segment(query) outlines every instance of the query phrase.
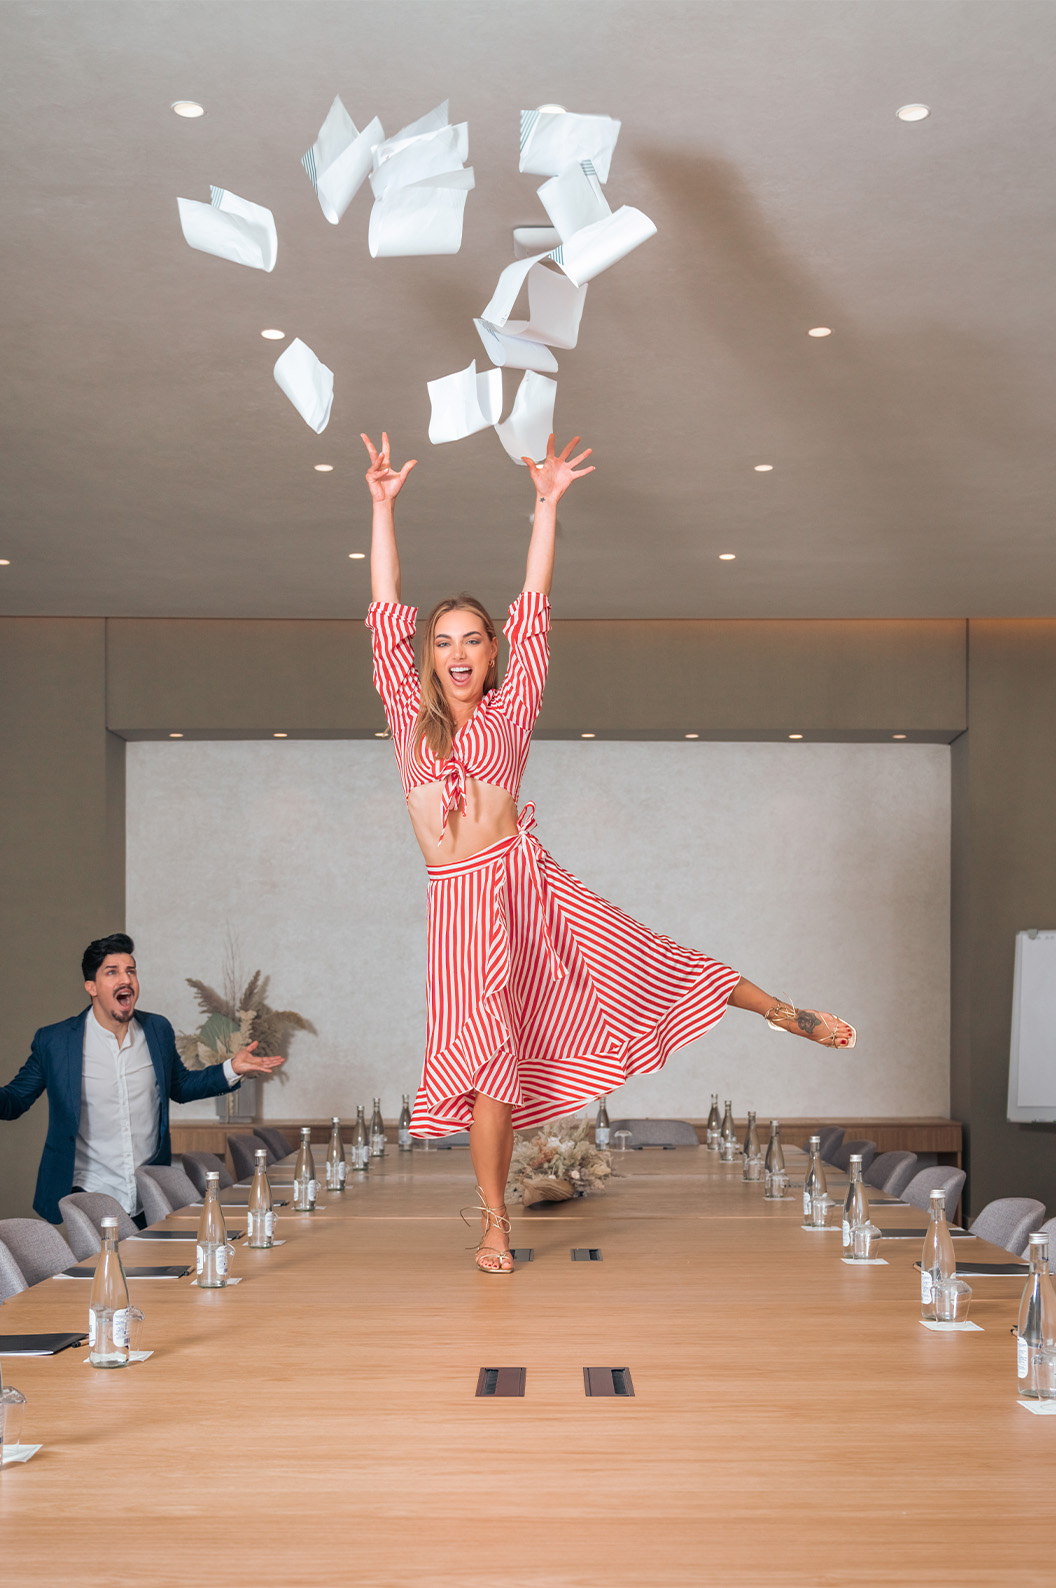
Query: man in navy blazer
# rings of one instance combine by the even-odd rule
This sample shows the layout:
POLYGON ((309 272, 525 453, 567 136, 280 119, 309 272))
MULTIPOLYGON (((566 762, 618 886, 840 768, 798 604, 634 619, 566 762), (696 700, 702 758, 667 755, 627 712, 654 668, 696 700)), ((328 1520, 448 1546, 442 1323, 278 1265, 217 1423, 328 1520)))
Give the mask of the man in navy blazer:
POLYGON ((37 1030, 29 1058, 9 1084, 0 1088, 0 1119, 16 1120, 47 1090, 49 1123, 32 1206, 48 1222, 61 1223, 59 1199, 74 1190, 104 1191, 114 1196, 134 1215, 139 1207, 133 1172, 143 1163, 170 1165, 169 1099, 182 1103, 220 1094, 238 1086, 243 1074, 270 1073, 283 1059, 256 1055, 254 1042, 223 1063, 198 1071, 187 1070, 178 1055, 172 1025, 163 1016, 135 1011, 139 993, 133 941, 124 933, 93 941, 82 958, 82 970, 91 1004, 78 1015, 37 1030))

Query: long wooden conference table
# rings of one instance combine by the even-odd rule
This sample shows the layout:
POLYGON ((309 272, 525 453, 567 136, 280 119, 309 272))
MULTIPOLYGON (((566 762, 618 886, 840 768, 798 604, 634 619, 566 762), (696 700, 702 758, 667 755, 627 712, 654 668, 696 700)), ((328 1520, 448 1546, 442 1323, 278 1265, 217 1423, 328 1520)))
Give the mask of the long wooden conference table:
MULTIPOLYGON (((3 1360, 4 1375, 29 1397, 24 1440, 44 1445, 34 1459, 0 1474, 0 1560, 10 1585, 273 1585, 306 1588, 351 1584, 469 1588, 573 1588, 704 1585, 1047 1585, 1056 1577, 1050 1506, 1056 1467, 1056 1418, 1028 1415, 1016 1402, 1013 1336, 1022 1280, 975 1279, 971 1316, 984 1332, 932 1333, 919 1322, 918 1242, 884 1241, 885 1266, 849 1267, 841 1261, 839 1232, 805 1233, 799 1198, 776 1203, 705 1149, 614 1154, 620 1174, 605 1195, 514 1214, 514 1246, 534 1251, 509 1279, 476 1273, 456 1209, 474 1198, 467 1151, 395 1153, 388 1156, 311 1215, 279 1210, 276 1249, 255 1253, 239 1243, 233 1288, 201 1292, 186 1279, 130 1281, 153 1357, 117 1372, 91 1370, 83 1347, 46 1359, 3 1360), (524 1368, 524 1396, 477 1396, 481 1368, 524 1368), (628 1369, 634 1394, 586 1395, 584 1369, 628 1369), (600 1251, 600 1260, 572 1260, 572 1249, 600 1251)), ((85 1328, 89 1282, 55 1278, 9 1300, 0 1314, 4 1333, 85 1328)), ((193 1244, 124 1243, 125 1264, 193 1262, 193 1244)), ((875 1223, 920 1227, 920 1211, 901 1206, 876 1208, 875 1223)), ((1005 1255, 976 1240, 957 1242, 958 1256, 995 1261, 1005 1255)), ((181 1213, 167 1227, 195 1228, 195 1213, 181 1213)))

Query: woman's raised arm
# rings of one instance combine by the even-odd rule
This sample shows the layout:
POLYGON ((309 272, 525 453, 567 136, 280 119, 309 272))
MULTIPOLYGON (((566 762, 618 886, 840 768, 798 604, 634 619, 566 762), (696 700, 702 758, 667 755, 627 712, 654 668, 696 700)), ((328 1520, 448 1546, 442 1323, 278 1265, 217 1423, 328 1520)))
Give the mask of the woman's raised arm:
POLYGON ((408 461, 398 473, 391 467, 389 436, 383 432, 380 455, 366 434, 360 434, 370 457, 370 467, 365 476, 373 501, 371 560, 372 597, 374 601, 399 602, 401 589, 400 568, 395 535, 394 502, 409 473, 416 465, 416 460, 408 461))
POLYGON ((548 440, 546 457, 539 465, 527 456, 523 458, 536 489, 536 500, 532 533, 528 554, 524 590, 549 595, 552 582, 555 548, 557 503, 573 481, 594 471, 594 466, 576 469, 592 452, 589 448, 574 458, 568 457, 581 438, 577 436, 556 456, 553 433, 548 440))

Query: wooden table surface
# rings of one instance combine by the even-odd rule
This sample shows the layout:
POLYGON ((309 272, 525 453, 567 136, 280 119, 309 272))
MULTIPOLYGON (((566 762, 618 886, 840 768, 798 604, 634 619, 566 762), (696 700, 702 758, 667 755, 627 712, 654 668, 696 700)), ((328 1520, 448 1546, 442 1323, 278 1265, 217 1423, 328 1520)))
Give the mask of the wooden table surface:
MULTIPOLYGON (((367 1583, 384 1588, 670 1588, 910 1584, 1051 1585, 1056 1574, 1048 1519, 1056 1467, 1056 1418, 1030 1416, 1017 1403, 1012 1336, 1022 1281, 975 1279, 971 1316, 985 1332, 937 1334, 920 1325, 916 1242, 885 1242, 886 1267, 850 1268, 840 1261, 840 1234, 803 1232, 800 1198, 776 1204, 705 1150, 616 1154, 622 1174, 605 1195, 515 1215, 514 1242, 536 1253, 508 1279, 476 1273, 456 1207, 473 1199, 467 1152, 391 1152, 315 1216, 280 1213, 277 1233, 287 1244, 268 1252, 237 1251, 238 1287, 203 1293, 186 1281, 131 1281, 153 1358, 120 1371, 92 1371, 81 1348, 50 1359, 3 1360, 4 1376, 28 1395, 25 1440, 45 1446, 30 1462, 0 1474, 0 1557, 11 1585, 273 1585, 301 1588, 367 1583), (475 1398, 481 1366, 526 1367, 524 1399, 475 1398), (583 1366, 629 1367, 636 1397, 587 1399, 583 1366), (571 1262, 572 1246, 600 1246, 602 1262, 571 1262)), ((4 1332, 84 1328, 88 1282, 52 1279, 11 1300, 0 1315, 4 1332)), ((126 1263, 185 1261, 193 1246, 133 1242, 122 1247, 126 1263)), ((883 1207, 875 1222, 920 1226, 918 1209, 883 1207)), ((992 1247, 958 1241, 958 1255, 997 1259, 992 1247)))

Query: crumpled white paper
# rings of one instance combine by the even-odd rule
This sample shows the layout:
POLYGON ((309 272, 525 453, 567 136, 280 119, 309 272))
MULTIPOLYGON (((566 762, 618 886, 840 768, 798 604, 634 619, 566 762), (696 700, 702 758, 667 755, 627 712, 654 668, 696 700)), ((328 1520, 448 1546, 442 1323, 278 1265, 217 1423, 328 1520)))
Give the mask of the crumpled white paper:
POLYGON ((607 182, 613 152, 621 127, 621 122, 607 116, 531 110, 521 112, 520 172, 556 177, 574 162, 590 161, 601 183, 607 182))
POLYGON ((521 381, 510 414, 506 420, 494 426, 508 455, 523 466, 523 458, 527 456, 538 462, 545 458, 549 437, 553 431, 557 383, 528 369, 521 381))
POLYGON ((371 169, 374 148, 383 142, 384 132, 380 121, 376 116, 362 132, 358 131, 339 96, 334 100, 313 146, 302 158, 302 164, 312 182, 325 218, 336 226, 371 169))
POLYGON ((529 316, 527 321, 508 320, 502 328, 493 325, 483 318, 475 320, 476 328, 493 363, 501 366, 534 370, 538 372, 556 372, 558 365, 549 348, 571 349, 576 346, 587 290, 587 286, 578 287, 562 274, 540 263, 533 263, 527 273, 529 316))
POLYGON ((277 233, 272 212, 215 186, 211 186, 212 204, 178 198, 179 217, 185 239, 192 248, 253 268, 271 272, 277 259, 277 233))
POLYGON ((656 234, 657 227, 644 213, 631 206, 623 206, 609 216, 583 228, 555 251, 552 257, 573 283, 580 286, 590 281, 656 234))
POLYGON ((449 125, 447 101, 374 148, 371 184, 375 197, 369 228, 368 244, 371 257, 388 257, 456 254, 461 246, 464 211, 467 195, 474 185, 473 168, 462 169, 468 156, 468 124, 449 125))
POLYGON ((333 372, 321 362, 311 349, 299 339, 294 339, 277 360, 274 367, 274 379, 306 422, 318 435, 325 429, 330 419, 333 397, 333 372))
POLYGON ((427 383, 431 407, 429 438, 432 443, 440 444, 461 439, 496 424, 501 414, 502 404, 502 378, 500 368, 489 369, 478 374, 475 359, 466 369, 427 383))

